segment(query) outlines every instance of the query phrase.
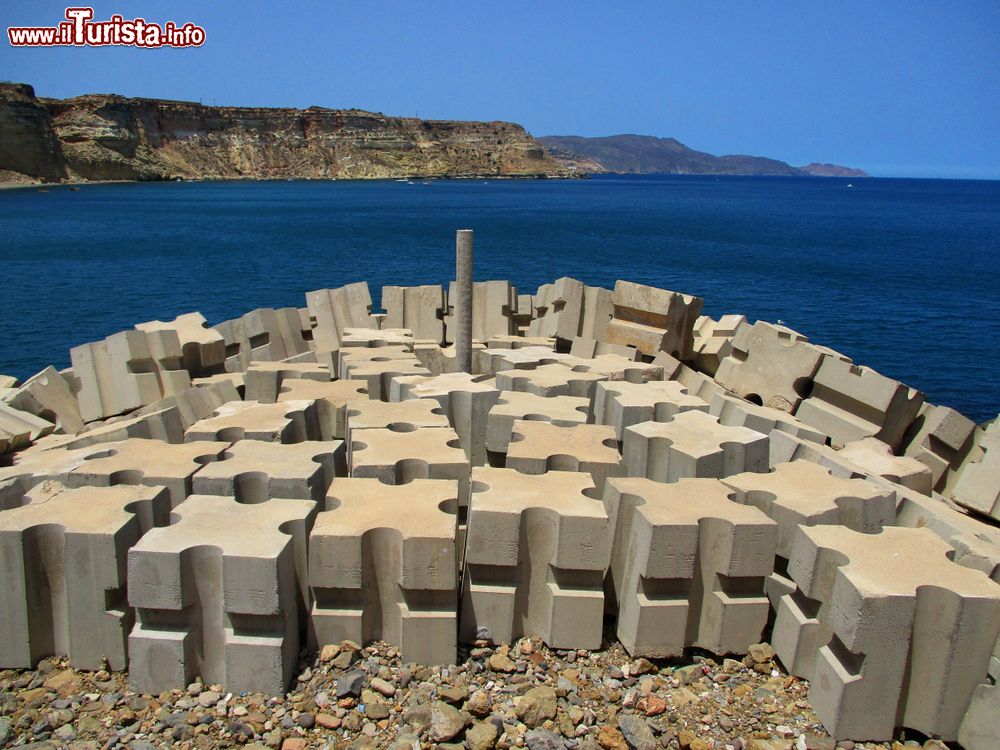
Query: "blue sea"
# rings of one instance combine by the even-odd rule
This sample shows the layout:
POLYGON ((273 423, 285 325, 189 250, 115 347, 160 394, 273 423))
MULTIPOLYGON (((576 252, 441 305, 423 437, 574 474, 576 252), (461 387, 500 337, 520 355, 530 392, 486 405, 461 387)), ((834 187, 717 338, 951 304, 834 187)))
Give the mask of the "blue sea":
POLYGON ((607 176, 584 180, 365 181, 314 181, 112 184, 0 191, 0 261, 3 310, 0 316, 0 372, 25 378, 49 364, 69 366, 68 348, 144 322, 198 309, 214 324, 257 307, 304 306, 305 291, 367 279, 377 304, 382 284, 445 283, 453 273, 455 228, 475 229, 477 279, 508 278, 524 293, 565 274, 609 289, 619 277, 702 296, 707 314, 743 313, 752 319, 779 321, 927 394, 929 401, 952 406, 980 422, 1000 411, 1000 182, 888 179, 607 176))

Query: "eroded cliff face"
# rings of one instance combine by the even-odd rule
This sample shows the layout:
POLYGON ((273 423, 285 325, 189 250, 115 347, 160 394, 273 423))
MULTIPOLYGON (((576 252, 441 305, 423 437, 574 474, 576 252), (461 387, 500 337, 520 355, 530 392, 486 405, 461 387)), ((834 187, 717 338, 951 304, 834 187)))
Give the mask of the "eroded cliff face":
POLYGON ((77 180, 137 180, 241 178, 368 178, 410 176, 562 176, 568 173, 519 125, 503 122, 426 121, 414 118, 396 118, 360 110, 240 108, 203 106, 197 103, 127 98, 115 95, 89 95, 66 100, 36 99, 30 85, 0 84, 0 179, 77 180))

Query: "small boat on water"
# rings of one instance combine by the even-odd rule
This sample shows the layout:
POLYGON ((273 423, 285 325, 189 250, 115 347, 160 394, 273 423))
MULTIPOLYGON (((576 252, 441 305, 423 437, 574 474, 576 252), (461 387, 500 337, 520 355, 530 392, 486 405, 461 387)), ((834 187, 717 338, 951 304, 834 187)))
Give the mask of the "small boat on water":
POLYGON ((848 183, 846 187, 849 188, 854 188, 854 185, 852 183, 848 183))

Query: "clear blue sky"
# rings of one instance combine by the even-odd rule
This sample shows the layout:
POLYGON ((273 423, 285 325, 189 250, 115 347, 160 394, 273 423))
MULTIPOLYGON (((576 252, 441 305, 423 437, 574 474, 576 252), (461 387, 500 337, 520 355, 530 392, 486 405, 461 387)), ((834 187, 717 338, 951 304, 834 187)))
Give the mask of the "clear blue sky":
POLYGON ((51 25, 62 19, 66 1, 4 0, 0 5, 0 79, 33 83, 39 95, 58 97, 107 92, 238 105, 358 107, 387 113, 443 119, 503 119, 521 123, 533 134, 603 135, 633 133, 675 137, 692 147, 710 152, 765 155, 800 164, 815 160, 859 166, 877 175, 1000 178, 1000 1, 990 0, 792 2, 632 1, 520 2, 379 0, 272 1, 102 0, 93 6, 100 21, 115 13, 157 21, 196 22, 207 30, 207 43, 200 49, 148 50, 113 48, 13 49, 6 40, 7 25, 51 25))

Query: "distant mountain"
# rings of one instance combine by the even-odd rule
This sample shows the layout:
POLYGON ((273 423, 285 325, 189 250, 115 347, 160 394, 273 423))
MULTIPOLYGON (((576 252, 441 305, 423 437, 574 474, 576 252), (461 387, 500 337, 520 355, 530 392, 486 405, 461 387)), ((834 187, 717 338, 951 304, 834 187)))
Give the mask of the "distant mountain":
POLYGON ((543 136, 536 139, 544 145, 555 159, 571 169, 581 171, 627 173, 712 174, 720 175, 839 176, 861 177, 866 175, 863 171, 829 164, 813 164, 800 168, 794 167, 782 161, 759 156, 737 155, 717 156, 691 149, 675 139, 628 134, 591 138, 577 136, 543 136))

